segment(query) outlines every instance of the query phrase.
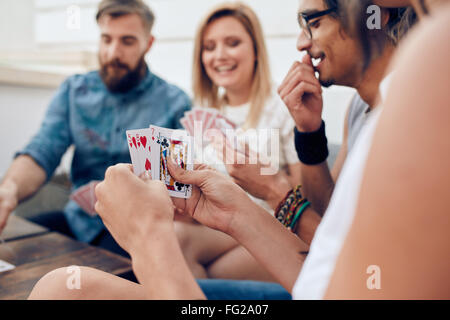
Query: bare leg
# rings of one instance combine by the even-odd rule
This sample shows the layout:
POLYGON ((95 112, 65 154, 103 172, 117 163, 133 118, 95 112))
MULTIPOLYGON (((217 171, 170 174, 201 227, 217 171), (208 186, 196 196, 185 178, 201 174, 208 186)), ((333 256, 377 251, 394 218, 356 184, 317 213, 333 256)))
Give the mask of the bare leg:
POLYGON ((220 256, 237 246, 237 242, 232 238, 224 233, 201 225, 195 222, 191 223, 182 221, 174 221, 175 231, 185 258, 191 270, 196 278, 208 278, 205 266, 213 262, 220 256))
POLYGON ((131 299, 140 300, 146 298, 144 287, 138 284, 96 269, 85 267, 80 267, 80 285, 79 289, 69 289, 67 282, 70 276, 67 272, 67 268, 60 268, 50 272, 40 279, 34 287, 28 299, 33 300, 74 300, 78 299, 89 300, 114 300, 119 299, 124 300, 131 299))
POLYGON ((243 246, 237 246, 216 259, 213 263, 208 266, 207 273, 209 278, 231 279, 244 280, 255 280, 262 281, 277 282, 256 260, 243 246))
POLYGON ((249 280, 274 281, 273 277, 242 247, 231 237, 223 233, 201 225, 197 223, 175 221, 175 230, 184 256, 191 270, 196 278, 208 278, 249 280))

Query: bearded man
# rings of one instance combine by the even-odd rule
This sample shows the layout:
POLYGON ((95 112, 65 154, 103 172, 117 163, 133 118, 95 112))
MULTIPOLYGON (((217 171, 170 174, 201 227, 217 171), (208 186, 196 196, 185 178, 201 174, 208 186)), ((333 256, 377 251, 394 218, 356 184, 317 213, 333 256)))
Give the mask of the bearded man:
MULTIPOLYGON (((0 233, 5 226, 9 215, 21 201, 33 195, 51 178, 63 155, 70 146, 74 145, 74 154, 71 167, 72 192, 93 180, 103 180, 106 168, 117 163, 130 161, 125 131, 129 129, 145 128, 152 124, 170 128, 180 128, 180 119, 191 106, 191 100, 182 90, 153 74, 149 69, 144 58, 153 45, 154 39, 151 32, 154 21, 154 15, 148 6, 141 0, 104 0, 100 2, 96 19, 101 32, 99 47, 99 57, 100 70, 70 77, 61 85, 51 102, 40 129, 25 148, 18 153, 0 185, 0 233)), ((49 228, 90 244, 102 247, 120 254, 127 255, 116 243, 98 216, 93 217, 87 214, 73 201, 69 201, 63 212, 40 214, 34 221, 49 228)))

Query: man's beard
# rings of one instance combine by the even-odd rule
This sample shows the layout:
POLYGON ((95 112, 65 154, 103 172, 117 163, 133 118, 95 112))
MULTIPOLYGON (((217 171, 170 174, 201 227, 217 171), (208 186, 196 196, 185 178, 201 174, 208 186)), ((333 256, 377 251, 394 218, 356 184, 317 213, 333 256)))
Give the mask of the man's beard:
POLYGON ((335 84, 336 80, 332 78, 328 79, 321 79, 320 75, 320 71, 319 73, 316 68, 314 68, 315 73, 317 73, 318 72, 319 74, 318 80, 321 86, 325 88, 327 88, 335 84))
POLYGON ((321 80, 319 78, 319 82, 321 86, 325 88, 329 88, 331 86, 335 84, 335 80, 331 79, 321 80))
POLYGON ((145 77, 146 73, 147 66, 144 58, 145 54, 141 56, 136 67, 132 71, 127 64, 122 63, 119 59, 115 59, 109 62, 104 64, 100 61, 101 68, 100 69, 100 75, 104 83, 110 92, 115 93, 123 93, 127 92, 137 86, 144 77, 145 77), (122 76, 117 76, 111 73, 108 69, 112 67, 115 68, 119 68, 128 71, 122 76))

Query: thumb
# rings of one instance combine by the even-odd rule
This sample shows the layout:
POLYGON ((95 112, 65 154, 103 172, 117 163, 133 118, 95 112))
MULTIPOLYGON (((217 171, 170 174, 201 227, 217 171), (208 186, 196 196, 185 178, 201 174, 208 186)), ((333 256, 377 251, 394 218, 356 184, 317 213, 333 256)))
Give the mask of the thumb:
POLYGON ((170 175, 177 181, 186 184, 190 184, 198 186, 202 185, 207 178, 207 170, 196 170, 192 171, 190 170, 186 170, 176 165, 174 161, 169 157, 167 162, 170 175))

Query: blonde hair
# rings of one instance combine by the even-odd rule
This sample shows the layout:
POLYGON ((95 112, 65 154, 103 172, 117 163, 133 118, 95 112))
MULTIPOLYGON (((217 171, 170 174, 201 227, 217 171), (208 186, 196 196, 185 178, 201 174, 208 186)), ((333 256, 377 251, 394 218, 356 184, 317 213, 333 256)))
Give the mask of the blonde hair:
POLYGON ((263 34, 262 28, 256 15, 252 9, 246 5, 238 2, 224 3, 212 9, 204 18, 199 25, 196 33, 195 40, 193 60, 193 86, 194 100, 197 104, 214 108, 219 109, 226 103, 226 96, 220 96, 218 87, 211 80, 207 74, 202 61, 203 45, 203 37, 207 26, 212 22, 220 18, 230 16, 236 18, 244 27, 252 39, 255 55, 255 66, 250 95, 250 109, 243 127, 245 129, 256 127, 258 123, 266 101, 271 94, 272 85, 268 57, 263 34))

